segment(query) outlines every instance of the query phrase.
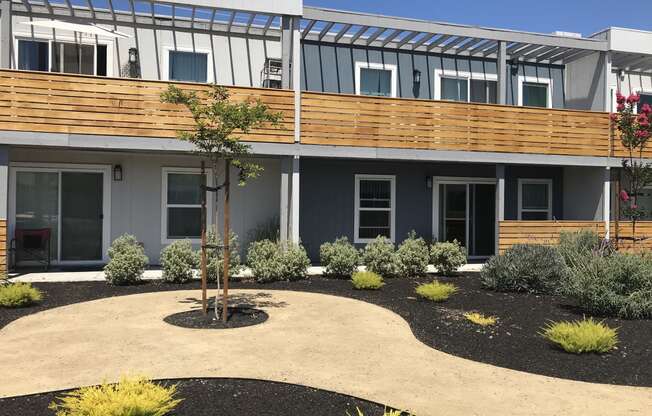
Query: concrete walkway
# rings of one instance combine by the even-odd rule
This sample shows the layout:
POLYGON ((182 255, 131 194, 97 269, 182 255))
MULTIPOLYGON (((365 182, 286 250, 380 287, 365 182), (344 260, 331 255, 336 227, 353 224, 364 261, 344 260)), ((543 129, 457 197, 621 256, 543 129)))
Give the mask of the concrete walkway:
POLYGON ((236 290, 234 296, 257 304, 270 314, 269 321, 257 326, 227 330, 184 329, 166 324, 162 319, 169 314, 198 307, 196 291, 174 291, 109 298, 62 307, 21 318, 0 330, 0 397, 56 390, 117 380, 120 375, 139 373, 155 378, 216 377, 254 378, 301 384, 338 392, 414 411, 418 416, 523 415, 647 415, 652 407, 652 389, 594 384, 557 379, 500 368, 455 357, 430 348, 415 339, 407 323, 389 310, 356 300, 319 294, 283 291, 236 290))
MULTIPOLYGON (((32 272, 21 274, 13 273, 9 275, 9 279, 14 282, 27 282, 31 283, 40 282, 76 282, 105 281, 104 271, 98 270, 96 271, 59 271, 37 272, 32 272)), ((143 280, 155 280, 163 278, 161 269, 153 269, 151 270, 146 270, 143 276, 143 280)), ((459 269, 460 272, 477 272, 482 268, 482 264, 475 263, 473 264, 466 264, 459 269)), ((312 266, 308 268, 308 276, 323 276, 324 268, 319 266, 312 266)), ((240 277, 252 277, 251 271, 247 268, 237 275, 240 277)), ((428 273, 436 273, 436 269, 432 265, 428 266, 428 273)), ((364 266, 360 266, 359 269, 364 270, 364 266)))

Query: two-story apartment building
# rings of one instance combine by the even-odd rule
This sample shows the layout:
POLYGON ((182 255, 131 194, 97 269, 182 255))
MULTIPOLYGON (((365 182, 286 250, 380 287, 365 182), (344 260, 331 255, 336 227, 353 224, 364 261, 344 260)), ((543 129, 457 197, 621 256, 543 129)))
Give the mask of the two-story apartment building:
POLYGON ((169 81, 198 90, 213 82, 229 86, 235 99, 259 98, 284 115, 282 125, 245 136, 265 173, 244 188, 233 188, 233 228, 245 245, 262 229, 278 223, 281 239, 301 240, 316 263, 320 244, 343 235, 360 245, 380 234, 400 242, 411 229, 429 239, 462 241, 472 257, 487 257, 511 241, 514 224, 521 230, 553 219, 594 224, 608 234, 615 204, 611 196, 622 150, 611 134, 609 116, 615 90, 652 92, 650 33, 612 28, 588 38, 566 33, 542 34, 303 7, 300 0, 210 2, 205 0, 136 1, 132 0, 1 0, 0 23, 0 218, 6 218, 3 250, 24 230, 49 229, 52 260, 62 266, 104 262, 110 241, 125 232, 136 235, 154 264, 162 248, 177 238, 199 239, 199 161, 188 144, 175 139, 176 130, 192 127, 190 117, 181 109, 158 101, 169 81))

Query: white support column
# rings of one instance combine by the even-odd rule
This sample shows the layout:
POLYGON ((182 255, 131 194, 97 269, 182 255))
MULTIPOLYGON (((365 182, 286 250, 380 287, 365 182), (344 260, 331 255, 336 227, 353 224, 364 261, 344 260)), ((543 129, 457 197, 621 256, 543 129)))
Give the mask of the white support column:
POLYGON ((496 211, 495 218, 496 216, 495 229, 495 253, 498 254, 499 252, 499 223, 505 219, 505 165, 496 165, 496 200, 495 205, 496 211))
POLYGON ((0 68, 7 69, 11 69, 12 55, 12 15, 11 17, 12 9, 11 0, 0 0, 0 68))
POLYGON ((605 98, 604 111, 611 112, 612 110, 611 96, 611 92, 609 83, 609 79, 611 75, 612 69, 612 57, 610 52, 602 52, 604 59, 604 75, 603 73, 604 81, 604 96, 605 98))
POLYGON ((299 156, 295 156, 292 160, 291 200, 290 201, 290 229, 289 238, 292 242, 297 243, 300 241, 299 226, 300 216, 299 218, 300 202, 300 161, 299 156))
POLYGON ((502 41, 498 41, 497 58, 497 103, 504 105, 506 104, 507 90, 507 61, 506 42, 502 41))
POLYGON ((8 252, 9 244, 11 239, 7 237, 9 232, 8 227, 8 217, 9 163, 9 146, 5 145, 0 145, 0 230, 5 231, 0 233, 0 241, 4 244, 0 244, 0 280, 7 277, 7 273, 9 264, 8 252))
POLYGON ((285 157, 281 159, 281 172, 280 195, 279 226, 279 237, 282 242, 288 241, 289 227, 290 181, 292 162, 291 158, 285 157))
POLYGON ((610 167, 606 167, 604 173, 603 203, 603 217, 605 229, 605 239, 608 240, 610 239, 610 216, 611 202, 611 174, 610 167))
POLYGON ((301 129, 300 131, 301 123, 301 56, 300 23, 300 19, 296 17, 293 21, 292 30, 293 37, 292 60, 292 87, 294 91, 295 119, 294 139, 296 143, 300 143, 301 129))
POLYGON ((281 85, 283 89, 289 89, 291 81, 291 72, 290 74, 293 37, 292 30, 293 19, 291 16, 285 15, 281 17, 281 60, 282 62, 281 85))

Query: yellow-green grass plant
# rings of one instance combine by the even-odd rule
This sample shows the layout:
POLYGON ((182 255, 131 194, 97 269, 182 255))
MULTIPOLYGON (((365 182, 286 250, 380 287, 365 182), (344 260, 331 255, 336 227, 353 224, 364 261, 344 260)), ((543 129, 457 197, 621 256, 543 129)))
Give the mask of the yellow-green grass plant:
POLYGON ((606 353, 614 349, 618 343, 617 329, 611 328, 603 322, 596 321, 592 318, 573 321, 550 322, 544 329, 541 335, 567 352, 577 354, 594 352, 597 353, 606 353))
POLYGON ((11 283, 9 284, 0 285, 0 306, 10 308, 15 308, 29 306, 37 303, 42 300, 43 296, 42 292, 28 283, 11 283))
POLYGON ((141 375, 135 377, 123 377, 118 383, 112 384, 105 383, 99 386, 83 387, 65 394, 50 404, 49 408, 56 412, 56 416, 162 416, 170 414, 182 400, 175 397, 177 393, 177 385, 166 386, 154 383, 141 375))
POLYGON ((444 283, 434 280, 433 282, 419 285, 416 289, 416 293, 420 296, 426 299, 436 302, 442 302, 448 299, 448 298, 459 290, 454 284, 450 283, 444 283))
POLYGON ((469 321, 475 324, 483 327, 496 325, 497 321, 497 318, 493 316, 486 316, 483 314, 476 312, 468 312, 464 313, 464 317, 469 321))
POLYGON ((362 290, 376 290, 380 288, 385 285, 382 276, 376 273, 369 271, 362 272, 355 272, 352 276, 351 281, 355 289, 362 290))

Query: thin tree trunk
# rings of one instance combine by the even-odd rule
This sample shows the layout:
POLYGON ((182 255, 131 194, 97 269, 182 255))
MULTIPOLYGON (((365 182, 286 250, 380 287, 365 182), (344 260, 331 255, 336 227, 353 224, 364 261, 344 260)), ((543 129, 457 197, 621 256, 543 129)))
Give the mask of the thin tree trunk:
POLYGON ((222 319, 225 324, 228 318, 228 299, 229 277, 230 249, 230 220, 229 216, 230 202, 230 161, 228 158, 225 162, 224 202, 224 232, 223 269, 223 302, 222 319))
POLYGON ((201 160, 201 186, 202 184, 201 201, 201 261, 200 265, 201 275, 202 305, 202 311, 205 316, 207 313, 207 278, 206 255, 206 225, 207 221, 206 202, 206 192, 207 194, 206 185, 205 162, 201 160))

